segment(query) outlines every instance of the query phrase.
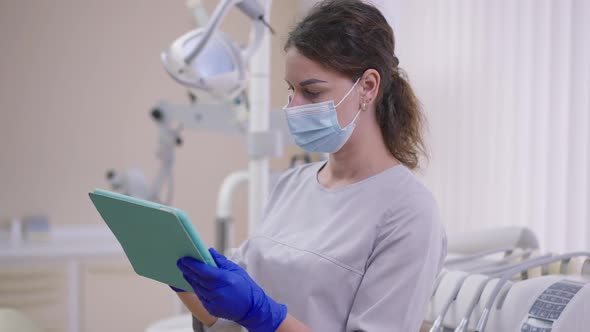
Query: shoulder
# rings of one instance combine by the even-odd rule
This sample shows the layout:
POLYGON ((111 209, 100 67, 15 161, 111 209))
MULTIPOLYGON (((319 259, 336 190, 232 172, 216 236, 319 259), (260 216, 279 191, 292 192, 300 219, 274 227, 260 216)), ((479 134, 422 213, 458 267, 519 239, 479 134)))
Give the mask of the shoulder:
POLYGON ((402 186, 398 191, 391 189, 390 192, 395 199, 389 202, 376 229, 376 246, 390 246, 396 250, 406 251, 415 256, 428 257, 434 262, 441 266, 447 251, 447 242, 445 228, 439 217, 438 205, 433 194, 411 171, 407 169, 407 173, 403 177, 402 186))
MULTIPOLYGON (((381 212, 384 212, 384 219, 393 219, 403 217, 416 212, 435 212, 437 209, 436 201, 432 193, 413 172, 403 165, 399 165, 382 174, 372 183, 370 192, 365 193, 371 196, 380 203, 381 208, 381 212)), ((387 220, 382 221, 387 223, 387 220)))
POLYGON ((311 185, 312 185, 315 178, 315 174, 320 166, 320 163, 310 163, 291 168, 280 174, 275 180, 266 205, 264 216, 278 204, 284 204, 285 200, 289 201, 289 197, 295 195, 296 197, 301 190, 306 190, 311 185))
POLYGON ((382 231, 392 231, 415 234, 436 233, 443 237, 444 230, 440 222, 437 202, 433 194, 420 180, 413 172, 403 166, 400 172, 392 173, 390 180, 383 182, 390 185, 380 184, 379 196, 385 197, 384 212, 378 227, 382 231))
POLYGON ((400 195, 409 199, 413 197, 432 198, 431 192, 412 171, 403 165, 398 165, 387 171, 378 178, 377 185, 382 194, 388 194, 396 197, 400 195))
POLYGON ((293 186, 302 185, 308 184, 315 179, 315 175, 317 171, 321 165, 321 162, 317 162, 315 163, 310 163, 301 165, 287 170, 280 174, 273 187, 272 195, 278 194, 282 191, 293 186))

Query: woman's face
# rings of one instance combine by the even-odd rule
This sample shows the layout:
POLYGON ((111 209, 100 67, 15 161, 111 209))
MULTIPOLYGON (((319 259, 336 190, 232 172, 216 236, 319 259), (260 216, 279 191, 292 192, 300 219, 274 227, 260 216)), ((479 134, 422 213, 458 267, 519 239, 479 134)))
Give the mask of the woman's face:
MULTIPOLYGON (((295 47, 290 47, 286 53, 285 72, 285 80, 290 91, 289 102, 287 106, 291 107, 333 100, 337 105, 352 87, 354 83, 351 79, 338 72, 328 69, 300 54, 295 47)), ((360 81, 355 88, 337 107, 337 114, 339 123, 342 128, 347 125, 352 121, 359 110, 361 105, 360 94, 360 81)))

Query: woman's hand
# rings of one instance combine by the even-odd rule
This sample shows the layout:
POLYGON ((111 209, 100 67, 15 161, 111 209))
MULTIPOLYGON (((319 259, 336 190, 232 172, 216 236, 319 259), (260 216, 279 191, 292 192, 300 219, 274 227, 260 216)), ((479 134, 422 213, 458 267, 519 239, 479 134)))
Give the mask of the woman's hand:
POLYGON ((252 332, 275 331, 287 316, 287 309, 285 305, 277 303, 264 292, 249 276, 246 271, 211 248, 210 252, 218 267, 217 269, 190 257, 183 257, 176 263, 187 281, 193 288, 200 301, 211 315, 231 320, 243 326, 252 332))

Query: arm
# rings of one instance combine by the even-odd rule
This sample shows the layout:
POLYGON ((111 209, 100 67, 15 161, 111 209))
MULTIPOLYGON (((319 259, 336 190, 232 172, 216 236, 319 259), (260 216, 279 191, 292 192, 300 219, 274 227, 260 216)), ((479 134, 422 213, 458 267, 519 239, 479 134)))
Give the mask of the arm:
MULTIPOLYGON (((200 321, 207 326, 210 327, 216 323, 218 319, 208 313, 198 298, 194 293, 184 292, 178 292, 177 294, 182 301, 192 314, 200 321)), ((277 330, 277 332, 311 332, 313 331, 289 314, 281 324, 277 330)))
POLYGON ((308 327, 296 319, 292 316, 288 314, 287 316, 276 331, 279 332, 313 332, 308 327))
POLYGON ((201 302, 198 298, 194 293, 186 292, 177 292, 178 296, 187 308, 193 315, 196 318, 201 322, 207 326, 210 327, 217 322, 217 317, 211 315, 205 308, 201 302))

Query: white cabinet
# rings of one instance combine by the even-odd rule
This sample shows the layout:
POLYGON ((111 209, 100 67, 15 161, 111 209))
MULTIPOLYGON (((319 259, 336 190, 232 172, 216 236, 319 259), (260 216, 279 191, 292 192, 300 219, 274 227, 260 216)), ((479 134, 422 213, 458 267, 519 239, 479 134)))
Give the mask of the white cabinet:
POLYGON ((47 332, 61 332, 67 330, 67 300, 66 270, 62 264, 3 264, 0 268, 0 307, 16 309, 27 316, 47 332))
POLYGON ((169 317, 179 312, 180 302, 175 294, 168 286, 140 276, 134 272, 122 249, 110 231, 103 227, 84 230, 74 230, 70 229, 54 233, 50 242, 33 244, 24 243, 18 246, 0 246, 0 307, 16 308, 30 318, 47 332, 90 332, 119 331, 142 332, 152 323, 163 318, 169 317))
POLYGON ((82 294, 83 298, 82 305, 82 332, 124 331, 145 331, 148 325, 162 318, 172 316, 174 312, 175 304, 174 300, 176 296, 168 286, 137 275, 126 259, 117 261, 86 262, 82 269, 82 294))

